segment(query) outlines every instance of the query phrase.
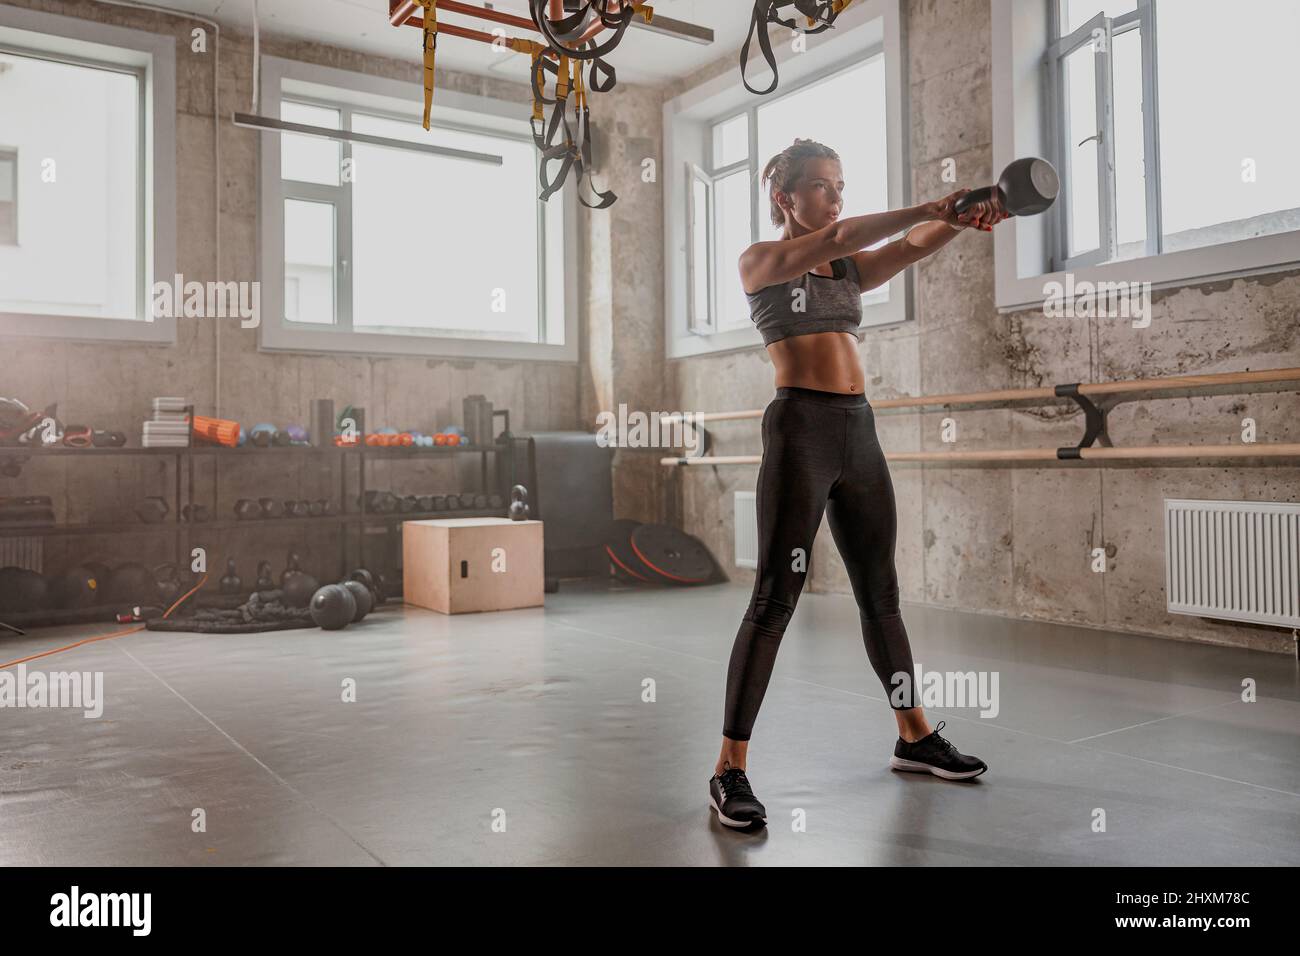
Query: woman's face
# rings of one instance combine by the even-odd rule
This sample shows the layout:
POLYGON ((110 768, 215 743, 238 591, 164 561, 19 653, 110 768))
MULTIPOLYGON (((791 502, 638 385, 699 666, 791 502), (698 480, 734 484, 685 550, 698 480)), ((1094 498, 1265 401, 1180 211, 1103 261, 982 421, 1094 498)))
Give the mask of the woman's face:
POLYGON ((817 158, 805 162, 802 173, 788 199, 787 211, 791 213, 796 221, 806 229, 815 231, 835 221, 842 211, 844 182, 841 164, 837 159, 817 158))

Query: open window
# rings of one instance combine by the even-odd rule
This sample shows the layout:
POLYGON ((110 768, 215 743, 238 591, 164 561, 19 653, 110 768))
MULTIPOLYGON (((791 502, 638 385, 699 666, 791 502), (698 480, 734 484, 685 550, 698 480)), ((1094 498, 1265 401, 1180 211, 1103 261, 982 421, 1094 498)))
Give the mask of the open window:
MULTIPOLYGON (((845 217, 897 208, 907 203, 903 123, 904 91, 898 12, 895 0, 873 0, 847 9, 838 20, 836 29, 809 41, 807 51, 780 61, 781 84, 777 92, 761 97, 748 93, 731 72, 707 82, 665 104, 665 164, 672 172, 665 184, 667 342, 670 357, 760 346, 739 276, 738 259, 751 243, 780 237, 770 220, 769 201, 760 174, 768 159, 801 137, 825 143, 839 154, 845 175, 845 217)), ((881 287, 863 291, 864 326, 892 324, 906 319, 910 279, 905 272, 881 287)), ((765 85, 760 72, 755 84, 765 85)))
POLYGON ((1300 178, 1293 175, 1300 152, 1300 125, 1277 120, 1292 111, 1288 92, 1300 88, 1300 60, 1292 50, 1300 29, 1300 5, 1288 0, 1253 0, 1247 8, 1216 0, 993 0, 994 167, 1000 168, 1018 155, 1045 155, 1056 164, 1063 184, 1059 201, 1044 216, 1012 221, 996 235, 997 303, 1003 310, 1041 304, 1045 281, 1060 283, 1068 271, 1077 281, 1145 281, 1158 288, 1290 268, 1300 264, 1300 178))

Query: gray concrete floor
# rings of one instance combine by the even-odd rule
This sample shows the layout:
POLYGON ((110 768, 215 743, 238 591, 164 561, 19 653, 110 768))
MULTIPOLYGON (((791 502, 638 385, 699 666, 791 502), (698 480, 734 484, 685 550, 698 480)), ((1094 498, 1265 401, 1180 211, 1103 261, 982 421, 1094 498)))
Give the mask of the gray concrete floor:
MULTIPOLYGON (((984 758, 991 770, 970 784, 888 769, 897 728, 863 650, 851 596, 804 594, 791 625, 751 744, 748 773, 769 814, 769 828, 756 834, 727 831, 707 808, 707 784, 718 750, 726 661, 750 589, 739 585, 655 592, 595 590, 568 584, 541 609, 449 617, 411 609, 390 608, 343 632, 303 631, 231 636, 143 632, 31 663, 31 669, 103 671, 106 710, 98 720, 67 710, 0 709, 0 865, 410 865, 912 865, 1300 865, 1300 681, 1291 658, 910 606, 904 612, 916 657, 923 670, 998 671, 1001 712, 990 720, 971 708, 926 711, 960 749, 984 758), (1246 676, 1258 684, 1258 702, 1239 700, 1246 676), (191 832, 193 809, 206 812, 206 833, 191 832), (342 683, 355 679, 357 702, 342 703, 342 683), (1096 807, 1106 811, 1106 832, 1091 830, 1096 807), (655 681, 655 702, 641 700, 646 680, 655 681), (806 831, 791 825, 802 810, 806 831)), ((0 659, 9 660, 87 634, 71 627, 0 639, 0 659)))

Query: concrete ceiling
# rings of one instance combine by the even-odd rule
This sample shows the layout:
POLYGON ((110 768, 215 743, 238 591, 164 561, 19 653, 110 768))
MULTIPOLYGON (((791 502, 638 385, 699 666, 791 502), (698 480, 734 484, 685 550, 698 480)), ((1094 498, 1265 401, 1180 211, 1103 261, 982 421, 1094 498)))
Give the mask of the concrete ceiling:
MULTIPOLYGON (((607 60, 617 69, 620 81, 654 86, 684 76, 721 56, 737 53, 745 38, 753 8, 751 0, 651 0, 656 13, 714 30, 714 43, 704 44, 630 27, 620 45, 607 60)), ((372 54, 419 62, 421 32, 411 27, 393 28, 387 19, 388 0, 258 0, 258 20, 263 33, 315 41, 372 54)), ((488 75, 504 75, 526 82, 528 58, 517 54, 501 55, 483 43, 447 36, 438 42, 438 67, 488 75)), ((251 31, 253 0, 153 0, 162 5, 208 17, 225 26, 251 31)), ((464 0, 470 3, 528 17, 528 0, 464 0)), ((491 32, 494 23, 440 11, 439 21, 491 32)), ((524 35, 514 28, 506 27, 508 35, 524 35)))

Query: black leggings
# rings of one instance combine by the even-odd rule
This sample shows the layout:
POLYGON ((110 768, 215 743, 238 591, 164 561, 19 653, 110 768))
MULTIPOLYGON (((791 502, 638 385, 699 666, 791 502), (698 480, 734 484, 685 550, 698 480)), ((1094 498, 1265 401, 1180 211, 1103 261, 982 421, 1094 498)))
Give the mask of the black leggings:
POLYGON ((762 422, 763 455, 757 482, 758 559, 754 589, 732 649, 728 670, 723 736, 748 741, 772 672, 779 645, 803 587, 813 542, 825 512, 857 601, 866 653, 894 709, 906 709, 894 695, 900 672, 907 675, 906 689, 915 687, 910 646, 901 616, 895 563, 896 515, 893 487, 875 429, 874 413, 864 396, 782 386, 765 410, 762 422))

